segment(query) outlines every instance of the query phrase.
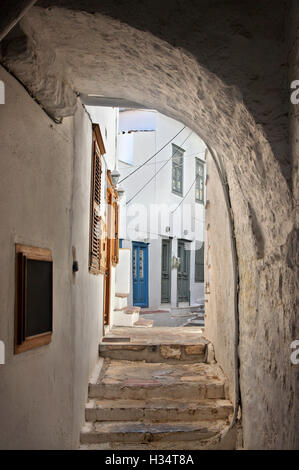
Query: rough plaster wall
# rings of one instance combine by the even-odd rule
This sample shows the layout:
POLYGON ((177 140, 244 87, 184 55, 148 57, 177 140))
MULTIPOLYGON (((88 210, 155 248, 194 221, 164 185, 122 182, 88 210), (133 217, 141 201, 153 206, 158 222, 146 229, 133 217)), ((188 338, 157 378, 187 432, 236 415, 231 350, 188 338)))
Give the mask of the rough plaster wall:
MULTIPOLYGON (((288 267, 296 273, 299 280, 299 273, 298 269, 299 263, 298 237, 299 217, 298 205, 299 197, 299 122, 298 105, 294 105, 290 103, 290 151, 292 159, 293 169, 293 187, 295 206, 297 210, 295 213, 295 225, 297 229, 297 238, 295 232, 290 242, 290 248, 287 257, 288 267)), ((290 64, 289 73, 289 80, 290 84, 294 80, 298 80, 299 74, 299 6, 298 2, 294 0, 292 3, 292 7, 288 18, 290 27, 289 42, 289 60, 290 64)), ((299 374, 298 365, 293 365, 293 373, 297 379, 294 388, 294 394, 297 405, 294 412, 295 430, 296 439, 295 444, 296 449, 299 449, 299 374)), ((299 298, 299 293, 298 282, 292 285, 293 290, 293 294, 296 300, 295 309, 296 307, 296 324, 293 325, 293 338, 299 339, 299 316, 298 312, 299 298)))
POLYGON ((103 277, 90 275, 88 270, 91 164, 91 123, 80 103, 74 118, 69 118, 61 125, 55 125, 17 82, 1 67, 0 76, 6 87, 6 104, 0 107, 1 174, 6 176, 1 180, 0 197, 0 213, 3 223, 0 230, 1 253, 0 294, 2 309, 0 320, 0 339, 6 343, 6 364, 0 368, 0 449, 50 449, 77 448, 79 441, 80 426, 83 422, 88 380, 98 358, 98 342, 102 331, 103 277), (15 264, 14 246, 15 242, 37 246, 52 248, 54 267, 54 326, 53 339, 50 345, 17 355, 13 355, 14 315, 14 286, 15 264), (79 272, 72 276, 73 248, 75 248, 74 257, 79 263, 79 272))
MULTIPOLYGON (((295 446, 296 368, 290 364, 290 342, 297 338, 295 294, 297 288, 296 265, 296 235, 294 221, 294 199, 290 189, 292 152, 288 146, 288 77, 286 49, 287 45, 284 34, 285 2, 259 2, 222 2, 217 10, 210 11, 216 3, 203 1, 199 19, 192 8, 181 8, 181 21, 170 21, 163 13, 160 23, 156 14, 143 15, 139 9, 130 10, 126 21, 142 29, 141 15, 146 23, 144 28, 156 34, 146 33, 98 14, 96 6, 93 15, 78 11, 32 9, 20 24, 27 36, 3 45, 4 61, 46 106, 49 111, 61 116, 74 112, 76 101, 71 90, 121 97, 142 103, 182 122, 195 131, 222 156, 229 187, 235 224, 240 273, 240 352, 244 439, 245 448, 286 448, 295 446), (198 24, 188 30, 185 19, 194 17, 198 24)), ((119 8, 119 2, 108 2, 112 7, 119 8)), ((68 2, 69 6, 84 2, 68 2)))
POLYGON ((0 302, 1 306, 0 325, 0 337, 6 344, 6 364, 0 367, 0 448, 7 449, 71 448, 72 434, 72 413, 71 404, 73 399, 72 336, 71 281, 71 254, 69 248, 71 233, 71 203, 73 136, 72 118, 67 118, 61 127, 54 124, 16 81, 0 67, 0 79, 4 81, 6 88, 6 104, 0 107, 0 140, 1 144, 0 167, 1 180, 0 191, 0 216, 1 220, 0 235, 0 302), (14 334, 15 262, 15 242, 52 249, 54 265, 54 330, 52 344, 16 355, 13 354, 14 334))
POLYGON ((228 379, 229 389, 229 396, 233 403, 235 398, 235 385, 234 341, 235 330, 234 315, 234 277, 229 222, 227 210, 222 187, 215 164, 210 153, 207 151, 207 168, 206 198, 209 202, 206 211, 206 234, 205 257, 205 283, 209 283, 206 290, 206 310, 204 335, 213 342, 216 359, 221 365, 228 379))
POLYGON ((73 412, 74 421, 72 430, 73 446, 77 447, 79 443, 80 428, 84 419, 84 411, 88 388, 88 380, 96 364, 98 357, 98 347, 99 339, 102 334, 103 320, 103 275, 94 275, 89 273, 90 205, 91 182, 92 146, 92 129, 90 120, 79 101, 75 116, 73 133, 74 137, 73 197, 72 202, 72 248, 76 250, 74 258, 79 262, 79 271, 72 276, 72 310, 73 328, 71 333, 74 339, 73 353, 72 357, 74 372, 74 377, 72 385, 74 391, 73 412))

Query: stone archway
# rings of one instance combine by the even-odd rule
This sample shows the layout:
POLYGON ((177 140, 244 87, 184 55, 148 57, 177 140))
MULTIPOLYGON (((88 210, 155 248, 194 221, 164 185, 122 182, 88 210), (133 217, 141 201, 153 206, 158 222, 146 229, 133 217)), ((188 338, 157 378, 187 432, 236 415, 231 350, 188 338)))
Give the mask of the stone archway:
MULTIPOLYGON (((279 92, 287 80, 287 69, 282 67, 288 45, 286 39, 276 34, 276 29, 286 15, 285 3, 270 15, 265 17, 271 2, 266 1, 258 8, 240 10, 234 1, 230 6, 223 5, 218 12, 219 20, 226 8, 221 33, 217 24, 209 22, 209 2, 201 2, 201 21, 194 37, 183 40, 183 32, 175 39, 174 30, 170 28, 170 39, 157 32, 155 14, 150 18, 146 32, 141 30, 144 23, 138 23, 138 14, 131 11, 131 21, 140 30, 111 17, 117 17, 117 11, 111 11, 106 3, 99 12, 93 2, 68 2, 50 2, 43 2, 29 11, 17 27, 2 43, 2 59, 5 66, 18 77, 51 116, 57 119, 75 114, 78 93, 124 98, 153 108, 184 123, 198 134, 221 156, 229 190, 235 227, 240 277, 239 304, 240 326, 240 370, 245 446, 259 448, 292 446, 295 441, 295 411, 290 425, 289 410, 295 410, 295 374, 289 359, 289 348, 296 332, 295 300, 296 278, 295 268, 296 238, 292 184, 291 152, 288 146, 288 102, 286 92, 279 92), (249 54, 252 71, 244 58, 245 54, 249 54), (283 392, 286 399, 280 400, 283 392)), ((186 9, 178 4, 184 17, 186 9)), ((130 22, 130 17, 125 16, 124 20, 130 22)), ((190 5, 189 19, 193 11, 190 5)))

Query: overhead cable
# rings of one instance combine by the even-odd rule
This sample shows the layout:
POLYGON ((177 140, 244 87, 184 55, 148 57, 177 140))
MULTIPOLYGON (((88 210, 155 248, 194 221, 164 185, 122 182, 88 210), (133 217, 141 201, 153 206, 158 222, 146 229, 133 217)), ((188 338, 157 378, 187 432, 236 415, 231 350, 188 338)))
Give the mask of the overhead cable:
POLYGON ((194 180, 189 189, 182 200, 180 202, 176 208, 172 211, 170 213, 172 214, 179 208, 186 198, 190 192, 196 181, 199 175, 196 175, 195 179, 194 180))
POLYGON ((148 162, 154 158, 157 155, 168 145, 187 127, 185 125, 179 132, 162 147, 153 155, 147 159, 147 160, 134 170, 128 175, 121 180, 120 179, 119 184, 126 180, 128 178, 136 172, 141 168, 148 162))
MULTIPOLYGON (((177 148, 177 149, 165 163, 165 164, 161 166, 157 172, 152 176, 138 192, 128 201, 127 201, 126 205, 127 205, 150 183, 156 176, 166 165, 175 155, 180 149, 181 148, 177 148)), ((181 147, 187 141, 193 132, 192 130, 183 142, 182 141, 181 147)))

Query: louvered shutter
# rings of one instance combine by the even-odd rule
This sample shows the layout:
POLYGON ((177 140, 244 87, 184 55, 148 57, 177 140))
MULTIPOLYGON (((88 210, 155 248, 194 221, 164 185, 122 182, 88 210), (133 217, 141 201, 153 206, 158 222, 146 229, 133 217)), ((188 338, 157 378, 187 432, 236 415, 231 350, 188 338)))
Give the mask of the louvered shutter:
POLYGON ((101 153, 97 139, 101 138, 99 127, 94 127, 93 138, 92 174, 91 201, 91 215, 90 238, 90 253, 89 270, 95 274, 103 273, 103 262, 101 262, 103 246, 103 238, 105 237, 104 230, 104 226, 100 215, 101 195, 101 182, 102 174, 101 153))
POLYGON ((195 282, 204 282, 204 242, 202 242, 198 244, 200 245, 201 244, 200 248, 197 248, 195 252, 195 282))

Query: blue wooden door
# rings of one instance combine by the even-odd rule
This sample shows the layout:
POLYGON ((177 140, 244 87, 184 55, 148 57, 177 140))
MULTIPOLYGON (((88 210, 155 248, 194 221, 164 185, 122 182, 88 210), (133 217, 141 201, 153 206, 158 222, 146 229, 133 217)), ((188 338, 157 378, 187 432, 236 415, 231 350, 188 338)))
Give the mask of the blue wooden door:
POLYGON ((144 243, 140 242, 132 242, 132 258, 133 280, 133 306, 139 306, 143 308, 148 306, 148 245, 144 243))

